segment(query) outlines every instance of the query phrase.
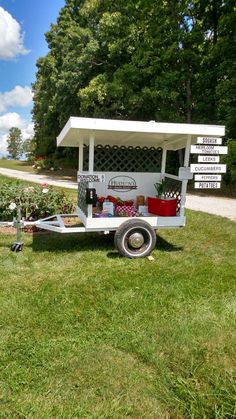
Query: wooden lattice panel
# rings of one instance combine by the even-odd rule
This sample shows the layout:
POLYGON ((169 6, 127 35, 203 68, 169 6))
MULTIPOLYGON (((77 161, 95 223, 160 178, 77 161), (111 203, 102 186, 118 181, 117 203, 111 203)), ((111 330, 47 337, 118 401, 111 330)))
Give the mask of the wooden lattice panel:
POLYGON ((82 182, 78 183, 78 206, 81 210, 87 217, 88 214, 88 206, 86 203, 86 189, 87 189, 89 185, 88 182, 82 182))
POLYGON ((182 182, 178 180, 167 178, 165 178, 165 187, 164 196, 167 198, 176 198, 177 200, 177 205, 178 211, 180 210, 181 200, 181 190, 182 182))
MULTIPOLYGON (((120 146, 122 147, 108 145, 104 146, 99 145, 95 147, 94 154, 94 170, 104 172, 102 171, 121 172, 160 172, 161 164, 162 152, 162 148, 146 147, 136 147, 128 146, 130 147, 120 146)), ((84 153, 84 170, 88 170, 88 148, 89 147, 85 146, 84 153)))

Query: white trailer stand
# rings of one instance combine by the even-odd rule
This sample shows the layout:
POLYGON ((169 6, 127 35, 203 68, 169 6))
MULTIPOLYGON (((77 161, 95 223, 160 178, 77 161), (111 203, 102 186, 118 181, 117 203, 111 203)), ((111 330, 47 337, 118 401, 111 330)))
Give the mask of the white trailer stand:
POLYGON ((148 122, 115 120, 89 118, 71 117, 57 138, 57 145, 67 147, 79 147, 78 174, 78 199, 77 214, 83 226, 72 228, 65 227, 62 214, 39 221, 37 225, 41 228, 63 233, 74 232, 106 232, 115 231, 115 244, 121 254, 125 256, 134 258, 148 256, 155 246, 156 240, 156 230, 162 228, 177 228, 185 226, 185 207, 186 193, 188 180, 192 178, 189 167, 190 147, 197 142, 197 136, 224 136, 226 127, 220 126, 192 124, 157 123, 152 121, 148 122), (152 196, 156 195, 154 184, 165 179, 168 186, 165 192, 166 197, 178 198, 178 210, 175 216, 157 216, 150 214, 146 216, 130 217, 122 217, 118 216, 95 218, 93 212, 93 205, 87 203, 86 194, 90 189, 95 188, 97 195, 103 196, 112 195, 119 195, 121 199, 135 199, 137 195, 152 196), (161 169, 159 173, 124 171, 108 171, 98 172, 94 171, 94 150, 97 145, 105 146, 130 147, 160 147, 162 151, 161 169), (184 148, 184 166, 179 168, 178 176, 166 173, 166 161, 168 150, 176 151, 184 148), (84 172, 84 145, 89 146, 89 155, 88 170, 84 172))

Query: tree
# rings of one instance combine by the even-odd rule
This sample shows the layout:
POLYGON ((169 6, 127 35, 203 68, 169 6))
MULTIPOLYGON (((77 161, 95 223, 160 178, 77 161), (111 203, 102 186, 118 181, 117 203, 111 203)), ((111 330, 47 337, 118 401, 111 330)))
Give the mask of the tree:
POLYGON ((226 124, 229 138, 236 138, 235 88, 236 84, 235 52, 235 13, 233 0, 183 0, 179 3, 175 0, 155 0, 117 0, 113 2, 109 0, 65 0, 65 5, 61 10, 57 21, 46 34, 49 51, 47 55, 39 60, 37 64, 38 69, 34 86, 34 101, 33 118, 35 125, 36 153, 43 155, 54 154, 56 147, 56 137, 70 116, 101 117, 119 119, 153 120, 171 122, 226 124))
POLYGON ((33 137, 34 138, 29 138, 24 141, 22 145, 22 153, 25 154, 26 157, 28 161, 34 160, 34 158, 36 146, 35 138, 33 137))
POLYGON ((20 129, 16 127, 11 127, 13 128, 10 128, 8 137, 7 138, 7 145, 8 143, 7 149, 9 153, 10 156, 14 159, 19 159, 22 154, 22 134, 20 129))

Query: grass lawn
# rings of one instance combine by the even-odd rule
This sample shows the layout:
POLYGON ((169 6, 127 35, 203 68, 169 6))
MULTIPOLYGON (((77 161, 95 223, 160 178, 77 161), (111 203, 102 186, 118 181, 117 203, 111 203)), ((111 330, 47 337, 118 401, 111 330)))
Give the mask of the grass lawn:
POLYGON ((66 168, 62 168, 62 170, 58 170, 54 171, 40 169, 40 170, 35 169, 26 161, 12 160, 0 159, 0 168, 4 168, 22 171, 24 172, 35 173, 46 174, 46 175, 50 174, 50 177, 57 179, 58 178, 67 178, 72 180, 76 180, 77 170, 75 169, 66 168))
POLYGON ((15 236, 5 233, 0 234, 0 334, 0 358, 1 402, 0 417, 7 418, 166 418, 236 418, 236 328, 236 256, 235 247, 236 223, 216 216, 187 211, 187 227, 177 230, 159 231, 157 247, 153 253, 154 261, 146 259, 132 260, 119 257, 115 250, 111 236, 88 234, 75 235, 37 234, 33 236, 24 233, 24 252, 15 254, 8 250, 15 236))
POLYGON ((14 170, 18 170, 26 172, 34 173, 34 170, 28 162, 24 161, 14 160, 0 159, 0 168, 5 168, 14 170))

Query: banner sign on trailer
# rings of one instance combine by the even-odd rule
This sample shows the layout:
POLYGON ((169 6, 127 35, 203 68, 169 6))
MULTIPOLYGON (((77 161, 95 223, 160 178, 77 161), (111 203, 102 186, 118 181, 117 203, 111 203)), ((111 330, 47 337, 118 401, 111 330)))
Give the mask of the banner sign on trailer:
POLYGON ((216 155, 223 154, 227 154, 228 152, 228 148, 227 146, 223 146, 205 145, 191 145, 191 153, 194 154, 212 154, 216 155))
POLYGON ((194 185, 195 188, 198 189, 219 189, 221 185, 221 183, 219 182, 195 182, 194 185))
POLYGON ((116 176, 110 179, 108 185, 108 189, 111 189, 118 192, 120 191, 124 192, 128 192, 134 189, 137 189, 137 185, 135 179, 132 178, 132 177, 124 175, 118 175, 120 176, 116 176))
POLYGON ((97 182, 104 183, 105 181, 105 174, 78 174, 77 178, 77 182, 79 183, 86 182, 97 182))
POLYGON ((190 167, 191 172, 194 173, 226 173, 226 164, 191 164, 190 167))
POLYGON ((204 156, 200 156, 202 155, 198 156, 198 162, 201 163, 219 163, 220 159, 220 157, 218 156, 210 156, 212 155, 204 156))
POLYGON ((194 175, 194 180, 197 181, 221 181, 222 177, 221 175, 203 174, 198 174, 194 175))
POLYGON ((197 144, 210 144, 221 145, 222 143, 222 138, 206 137, 197 137, 197 144))

